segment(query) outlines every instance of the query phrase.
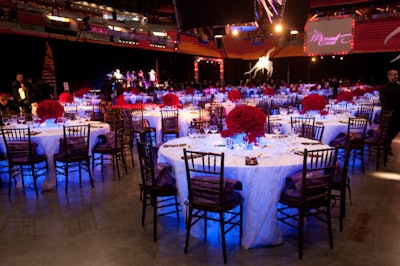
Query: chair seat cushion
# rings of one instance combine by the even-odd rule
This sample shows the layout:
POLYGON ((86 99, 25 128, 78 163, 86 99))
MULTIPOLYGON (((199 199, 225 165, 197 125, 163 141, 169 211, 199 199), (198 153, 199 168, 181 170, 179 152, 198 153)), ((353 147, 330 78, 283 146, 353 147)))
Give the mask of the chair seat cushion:
POLYGON ((78 156, 83 155, 87 153, 87 147, 86 145, 87 143, 84 137, 77 137, 73 138, 68 138, 65 145, 64 139, 60 139, 59 142, 59 150, 58 154, 62 156, 78 156))
POLYGON ((29 158, 29 143, 27 142, 21 142, 15 141, 17 142, 12 142, 8 143, 8 146, 9 150, 8 155, 12 158, 8 158, 15 162, 26 162, 30 160, 34 160, 40 157, 42 155, 39 155, 37 149, 38 149, 38 145, 35 141, 31 141, 32 151, 32 158, 29 158))
MULTIPOLYGON (((198 203, 218 205, 219 203, 219 195, 215 193, 208 193, 208 191, 219 191, 219 177, 213 176, 197 176, 192 179, 191 183, 192 185, 192 190, 193 202, 198 203)), ((229 178, 224 178, 222 201, 222 205, 228 205, 232 203, 237 203, 237 201, 241 200, 241 194, 234 190, 242 190, 242 184, 240 181, 229 178)))
POLYGON ((108 149, 112 148, 111 149, 115 147, 115 132, 108 132, 108 133, 97 136, 96 141, 94 148, 94 150, 108 149))
POLYGON ((373 143, 378 141, 380 137, 380 128, 378 127, 370 127, 370 128, 367 133, 365 141, 365 143, 373 143))
MULTIPOLYGON (((154 167, 154 172, 155 182, 157 187, 167 188, 171 188, 175 187, 176 181, 174 177, 173 178, 171 170, 172 172, 171 166, 165 163, 157 163, 154 167)), ((152 178, 147 176, 146 181, 146 185, 152 186, 152 178)))
POLYGON ((342 132, 338 134, 333 140, 329 142, 329 145, 333 147, 336 146, 345 146, 346 144, 347 137, 346 133, 342 132))
POLYGON ((175 131, 179 130, 178 126, 177 125, 177 119, 174 117, 166 117, 168 118, 164 118, 163 123, 163 129, 166 131, 175 131))
MULTIPOLYGON (((285 187, 282 194, 290 197, 299 198, 301 189, 303 175, 303 171, 299 171, 287 177, 285 187)), ((307 173, 306 179, 307 185, 311 185, 309 186, 321 184, 326 182, 327 180, 319 178, 325 175, 324 171, 315 171, 307 173)), ((338 161, 336 164, 334 177, 332 181, 337 183, 341 182, 342 174, 342 167, 338 161)))

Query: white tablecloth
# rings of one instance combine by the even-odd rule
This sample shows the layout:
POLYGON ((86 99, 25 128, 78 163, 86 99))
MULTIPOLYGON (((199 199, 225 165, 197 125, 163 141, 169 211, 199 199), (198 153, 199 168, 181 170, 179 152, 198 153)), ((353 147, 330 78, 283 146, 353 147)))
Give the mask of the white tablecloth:
MULTIPOLYGON (((54 189, 57 181, 56 176, 54 165, 54 160, 53 155, 58 152, 59 146, 59 139, 63 137, 63 127, 47 127, 43 125, 37 128, 31 129, 31 131, 42 132, 39 134, 31 136, 32 140, 38 144, 38 152, 47 154, 48 162, 48 171, 46 176, 41 186, 41 190, 50 190, 54 189)), ((90 146, 89 151, 90 153, 95 144, 97 136, 103 134, 107 133, 110 129, 108 124, 99 122, 91 121, 91 125, 90 132, 90 146)), ((1 136, 0 144, 2 149, 5 150, 3 138, 1 136)), ((80 122, 71 121, 69 125, 74 125, 80 122)))
MULTIPOLYGON (((194 119, 198 119, 199 117, 199 112, 196 110, 188 110, 180 109, 179 112, 179 119, 180 137, 188 136, 187 135, 188 129, 190 126, 190 122, 194 119)), ((154 127, 156 129, 157 139, 157 144, 162 143, 162 135, 161 131, 162 127, 161 120, 161 114, 160 110, 147 110, 145 111, 144 112, 144 118, 148 120, 149 122, 150 127, 154 127)))
MULTIPOLYGON (((276 143, 276 139, 268 138, 263 138, 263 146, 256 147, 252 150, 242 150, 238 148, 233 150, 227 150, 226 147, 214 145, 225 144, 225 140, 221 138, 219 134, 215 134, 203 139, 191 139, 187 137, 169 141, 168 144, 187 144, 186 149, 191 149, 204 151, 225 152, 225 177, 233 178, 242 182, 244 189, 240 192, 244 199, 244 218, 242 245, 246 248, 251 248, 268 245, 276 245, 282 243, 282 236, 277 217, 277 210, 280 194, 285 184, 285 180, 287 176, 302 169, 302 156, 296 155, 288 149, 283 148, 285 144, 292 143, 287 139, 280 139, 276 143), (257 156, 258 165, 254 166, 245 165, 245 155, 257 156)), ((184 203, 188 198, 186 175, 184 162, 181 158, 183 155, 183 147, 166 147, 162 146, 159 150, 158 157, 159 162, 164 162, 173 166, 173 170, 176 178, 179 199, 184 215, 186 212, 186 206, 184 203)), ((299 141, 308 142, 313 142, 299 137, 297 146, 288 146, 292 148, 296 147, 301 150, 305 148, 310 149, 326 148, 326 145, 301 145, 299 141)), ((203 223, 197 223, 192 229, 192 234, 196 237, 201 237, 203 234, 203 223)), ((217 224, 213 224, 209 220, 208 236, 218 236, 218 228, 217 224)), ((231 240, 237 243, 237 238, 231 240)))
MULTIPOLYGON (((327 144, 337 136, 341 132, 347 132, 348 123, 348 117, 343 115, 344 116, 333 115, 329 115, 324 119, 320 117, 321 116, 316 117, 316 123, 320 125, 325 125, 322 140, 323 143, 327 144)), ((278 123, 281 124, 283 129, 283 133, 288 133, 291 129, 291 124, 290 115, 274 115, 270 117, 270 125, 278 123)), ((294 115, 296 117, 300 115, 294 115)))

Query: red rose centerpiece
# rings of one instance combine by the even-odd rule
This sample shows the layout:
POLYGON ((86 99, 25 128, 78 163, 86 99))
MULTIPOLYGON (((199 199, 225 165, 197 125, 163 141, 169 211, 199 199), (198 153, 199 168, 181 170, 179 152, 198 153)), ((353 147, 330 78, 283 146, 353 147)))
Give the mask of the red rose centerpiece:
POLYGON ((343 91, 339 93, 337 97, 337 101, 335 102, 340 102, 344 101, 349 102, 353 102, 353 100, 354 94, 352 92, 348 91, 343 91))
POLYGON ((53 121, 59 117, 62 117, 64 110, 63 106, 57 101, 55 100, 45 100, 38 103, 37 111, 36 111, 38 116, 42 121, 53 119, 53 121))
POLYGON ((228 99, 232 101, 233 102, 235 102, 239 100, 240 98, 241 100, 241 95, 240 91, 236 90, 232 90, 230 91, 229 91, 228 95, 228 99))
POLYGON ((270 87, 265 87, 263 90, 263 95, 266 95, 273 96, 275 93, 274 89, 270 87))
POLYGON ((323 96, 316 94, 310 94, 303 99, 301 103, 302 104, 302 108, 301 113, 305 113, 311 111, 316 111, 320 112, 323 111, 323 110, 327 104, 327 99, 323 96))
POLYGON ((266 115, 259 109, 255 107, 251 106, 238 106, 229 113, 226 118, 226 125, 227 129, 221 132, 221 136, 224 138, 233 136, 239 134, 243 133, 247 135, 249 139, 249 143, 255 142, 257 137, 264 136, 264 126, 266 122, 266 115))
POLYGON ((167 94, 162 97, 162 101, 163 105, 168 106, 176 106, 180 104, 178 96, 174 95, 176 94, 168 93, 170 94, 167 94))
POLYGON ((83 88, 79 90, 74 92, 74 96, 78 98, 83 98, 84 95, 90 92, 90 89, 88 88, 83 88))
POLYGON ((194 95, 194 89, 191 87, 187 87, 189 88, 186 88, 185 94, 188 95, 194 95))
POLYGON ((355 89, 352 91, 352 92, 354 96, 364 96, 364 95, 366 92, 364 88, 360 87, 355 89))
POLYGON ((59 97, 59 101, 62 103, 69 103, 73 102, 73 95, 71 93, 67 92, 62 92, 64 93, 61 93, 59 97))
POLYGON ((139 95, 140 94, 140 90, 137 88, 133 88, 131 91, 131 93, 135 95, 139 95))

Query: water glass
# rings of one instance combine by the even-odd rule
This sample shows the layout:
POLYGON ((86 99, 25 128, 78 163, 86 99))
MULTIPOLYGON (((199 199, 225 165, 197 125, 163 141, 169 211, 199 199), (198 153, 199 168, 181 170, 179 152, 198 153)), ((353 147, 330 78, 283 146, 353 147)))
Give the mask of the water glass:
POLYGON ((18 115, 18 123, 20 124, 24 124, 25 120, 25 116, 24 115, 20 115, 19 117, 18 115))
POLYGON ((9 120, 10 125, 14 126, 17 125, 18 121, 18 116, 16 115, 11 115, 11 118, 9 120))
POLYGON ((3 116, 2 118, 2 122, 4 126, 7 126, 9 123, 9 117, 7 116, 3 116))
POLYGON ((281 130, 280 125, 274 125, 273 130, 273 132, 277 137, 281 134, 281 130))
POLYGON ((227 139, 226 137, 226 145, 227 149, 233 149, 233 139, 228 137, 227 139))
POLYGON ((188 131, 188 135, 190 139, 191 137, 191 139, 195 138, 196 133, 196 129, 194 128, 189 128, 188 131))
POLYGON ((206 123, 203 125, 203 129, 206 134, 208 134, 210 130, 210 126, 206 123))
POLYGON ((217 125, 211 125, 210 127, 210 131, 213 135, 214 134, 218 132, 218 128, 217 125))

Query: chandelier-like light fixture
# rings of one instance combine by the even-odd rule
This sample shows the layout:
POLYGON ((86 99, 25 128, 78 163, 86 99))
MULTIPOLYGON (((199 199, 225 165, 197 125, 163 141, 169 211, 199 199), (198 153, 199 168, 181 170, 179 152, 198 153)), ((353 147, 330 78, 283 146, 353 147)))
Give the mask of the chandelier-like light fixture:
POLYGON ((279 15, 279 14, 275 6, 275 5, 279 5, 282 6, 283 2, 282 0, 257 0, 258 3, 264 7, 264 9, 266 12, 269 21, 272 25, 272 16, 273 18, 275 13, 275 15, 279 15), (272 11, 270 9, 271 7, 272 11))

